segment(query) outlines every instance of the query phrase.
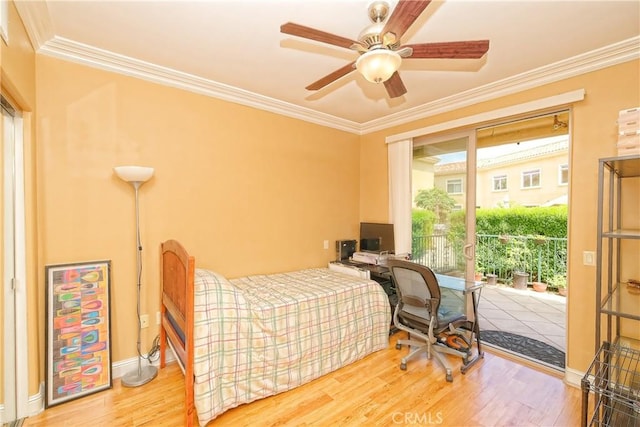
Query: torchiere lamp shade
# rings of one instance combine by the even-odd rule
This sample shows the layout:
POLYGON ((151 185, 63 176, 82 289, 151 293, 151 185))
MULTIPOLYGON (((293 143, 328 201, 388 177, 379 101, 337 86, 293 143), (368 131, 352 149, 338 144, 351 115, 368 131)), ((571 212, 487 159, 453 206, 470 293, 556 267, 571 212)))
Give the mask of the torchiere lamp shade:
POLYGON ((120 166, 113 168, 118 177, 128 182, 145 182, 152 177, 154 172, 154 168, 149 167, 137 166, 120 166))

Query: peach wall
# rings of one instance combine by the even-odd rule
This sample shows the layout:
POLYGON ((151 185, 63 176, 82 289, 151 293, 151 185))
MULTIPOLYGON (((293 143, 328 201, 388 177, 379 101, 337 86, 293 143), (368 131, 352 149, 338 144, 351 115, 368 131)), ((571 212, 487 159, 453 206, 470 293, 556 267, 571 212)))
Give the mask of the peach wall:
POLYGON ((151 314, 152 326, 143 332, 146 349, 156 335, 155 314, 159 309, 158 254, 160 241, 172 238, 179 239, 196 259, 197 266, 215 270, 229 277, 322 266, 335 257, 334 240, 355 236, 358 230, 359 190, 359 136, 184 91, 43 56, 37 56, 39 168, 39 212, 41 219, 42 265, 102 259, 112 260, 112 303, 113 361, 118 361, 135 356, 135 239, 133 187, 114 176, 113 166, 133 164, 155 167, 155 176, 140 188, 140 214, 144 259, 142 312, 151 314), (329 249, 323 249, 323 240, 329 240, 329 249))
POLYGON ((363 136, 361 142, 361 169, 360 176, 361 192, 360 219, 373 218, 384 220, 388 218, 388 191, 385 137, 447 121, 580 89, 586 89, 585 100, 574 105, 571 119, 572 137, 570 154, 569 227, 569 283, 568 316, 568 367, 584 373, 594 353, 595 309, 595 267, 582 265, 582 252, 586 250, 593 251, 596 247, 597 162, 600 157, 616 156, 616 122, 618 110, 640 106, 640 61, 636 60, 486 102, 363 136))

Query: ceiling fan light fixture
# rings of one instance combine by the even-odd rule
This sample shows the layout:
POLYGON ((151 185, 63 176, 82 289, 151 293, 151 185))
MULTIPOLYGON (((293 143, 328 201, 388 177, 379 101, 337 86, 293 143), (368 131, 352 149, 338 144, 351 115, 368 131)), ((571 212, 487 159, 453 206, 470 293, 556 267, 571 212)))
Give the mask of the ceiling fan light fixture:
POLYGON ((401 63, 401 57, 397 52, 390 50, 382 48, 371 50, 361 55, 356 62, 356 69, 369 81, 375 83, 380 83, 389 79, 398 69, 401 63))

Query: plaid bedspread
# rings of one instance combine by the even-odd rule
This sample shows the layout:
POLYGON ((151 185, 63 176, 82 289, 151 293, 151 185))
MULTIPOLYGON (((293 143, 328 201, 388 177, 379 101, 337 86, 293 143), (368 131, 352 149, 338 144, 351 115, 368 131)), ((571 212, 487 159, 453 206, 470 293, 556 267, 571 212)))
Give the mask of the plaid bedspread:
POLYGON ((391 313, 387 296, 381 287, 375 282, 320 268, 280 274, 253 276, 229 280, 211 271, 196 269, 195 286, 195 340, 194 344, 195 404, 201 427, 230 408, 294 388, 360 359, 373 352, 387 348, 391 313))

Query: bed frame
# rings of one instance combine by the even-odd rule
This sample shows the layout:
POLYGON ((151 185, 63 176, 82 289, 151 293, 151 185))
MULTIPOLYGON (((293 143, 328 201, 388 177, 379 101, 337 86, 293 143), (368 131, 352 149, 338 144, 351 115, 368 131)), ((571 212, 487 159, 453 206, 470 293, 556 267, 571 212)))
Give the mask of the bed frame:
POLYGON ((194 395, 194 340, 193 336, 194 328, 194 285, 195 263, 194 257, 189 255, 180 243, 174 240, 169 240, 161 244, 160 253, 161 307, 160 350, 160 367, 164 368, 166 364, 167 343, 172 348, 185 375, 185 426, 192 427, 195 412, 194 395))

